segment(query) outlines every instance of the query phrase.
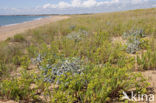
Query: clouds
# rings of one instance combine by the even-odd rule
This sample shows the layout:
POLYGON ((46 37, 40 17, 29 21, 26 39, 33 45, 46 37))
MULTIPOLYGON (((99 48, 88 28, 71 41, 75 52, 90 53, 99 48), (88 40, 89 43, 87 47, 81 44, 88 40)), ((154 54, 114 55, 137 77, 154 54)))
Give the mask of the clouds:
POLYGON ((149 8, 156 7, 156 0, 71 0, 68 2, 61 0, 57 0, 60 2, 56 3, 48 3, 37 6, 37 5, 31 8, 4 8, 0 8, 0 14, 73 14, 90 13, 109 12, 116 11, 121 11, 135 9, 145 8, 149 8))
POLYGON ((68 8, 88 8, 102 6, 109 6, 115 4, 126 4, 124 3, 129 4, 136 4, 143 3, 148 1, 150 0, 106 0, 102 1, 102 0, 101 1, 93 0, 71 0, 71 2, 67 2, 61 1, 57 4, 51 4, 47 3, 49 4, 44 4, 43 7, 44 9, 51 8, 63 9, 68 8))
POLYGON ((148 2, 148 0, 132 0, 132 4, 138 4, 144 2, 148 2))
POLYGON ((86 0, 88 1, 84 1, 82 4, 83 7, 92 7, 97 5, 99 3, 95 1, 97 0, 86 0))
POLYGON ((99 2, 95 0, 71 0, 71 2, 70 3, 62 1, 57 4, 48 4, 50 3, 43 5, 44 10, 45 9, 48 8, 62 8, 60 9, 67 8, 86 8, 95 7, 103 5, 114 4, 112 3, 117 3, 120 1, 118 0, 105 1, 101 1, 99 2))

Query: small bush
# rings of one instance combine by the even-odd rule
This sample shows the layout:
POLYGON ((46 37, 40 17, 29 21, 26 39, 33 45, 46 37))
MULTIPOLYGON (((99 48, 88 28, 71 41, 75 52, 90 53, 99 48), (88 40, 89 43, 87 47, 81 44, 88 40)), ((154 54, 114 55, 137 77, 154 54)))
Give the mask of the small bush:
POLYGON ((149 42, 149 40, 145 38, 141 38, 143 39, 140 39, 140 48, 143 49, 148 49, 150 45, 149 42))
MULTIPOLYGON (((83 68, 82 63, 80 59, 78 58, 63 58, 59 59, 55 58, 56 59, 55 61, 57 62, 53 63, 48 62, 50 63, 48 63, 47 59, 40 59, 43 58, 39 55, 36 60, 36 63, 39 64, 38 67, 43 73, 44 77, 45 77, 45 81, 52 82, 52 84, 55 80, 57 76, 58 77, 62 75, 66 75, 66 73, 72 73, 74 75, 78 73, 79 74, 83 73, 84 67, 83 68)), ((57 82, 60 83, 59 79, 57 82)))
POLYGON ((25 40, 24 36, 23 36, 19 34, 17 35, 15 35, 13 39, 14 42, 21 42, 25 41, 25 40))
POLYGON ((31 62, 30 58, 28 56, 24 56, 19 59, 21 63, 21 66, 25 69, 30 69, 28 68, 31 62))
POLYGON ((140 44, 141 44, 139 39, 135 38, 132 38, 128 39, 128 41, 126 45, 127 45, 127 51, 126 49, 127 52, 132 54, 136 53, 136 51, 140 50, 140 44))
POLYGON ((137 29, 139 30, 131 30, 128 32, 123 34, 123 38, 126 39, 128 39, 130 37, 142 38, 146 36, 145 35, 142 29, 137 29))
POLYGON ((33 81, 32 76, 26 72, 21 73, 22 76, 19 78, 15 78, 8 80, 2 80, 2 82, 0 84, 0 96, 2 96, 4 98, 15 100, 17 101, 22 100, 27 100, 34 97, 35 96, 34 93, 35 93, 34 91, 30 89, 30 85, 33 81))
POLYGON ((42 78, 38 78, 37 74, 38 76, 40 74, 38 74, 31 73, 25 70, 22 70, 19 77, 9 78, 11 79, 5 79, 0 82, 0 95, 2 99, 5 99, 18 101, 23 103, 23 102, 25 103, 34 102, 36 103, 37 100, 39 100, 39 96, 38 93, 40 89, 41 91, 43 87, 44 88, 43 84, 44 83, 39 81, 43 79, 42 78), (31 85, 34 84, 34 86, 31 85))
POLYGON ((88 32, 84 30, 81 30, 81 29, 77 32, 74 31, 68 34, 67 37, 69 39, 76 41, 76 42, 81 40, 88 35, 88 32))
POLYGON ((54 88, 54 92, 52 94, 52 99, 51 99, 53 103, 59 103, 68 102, 72 103, 76 102, 89 103, 93 103, 95 102, 100 103, 113 102, 113 100, 118 101, 120 93, 123 91, 125 91, 134 88, 139 92, 141 93, 145 92, 146 88, 148 85, 148 84, 145 80, 141 74, 127 72, 129 71, 125 68, 112 67, 111 65, 107 64, 105 66, 101 68, 99 67, 94 67, 92 70, 90 67, 90 71, 88 71, 83 74, 78 74, 73 76, 73 75, 69 73, 67 77, 63 76, 62 77, 61 79, 62 81, 58 87, 56 88, 54 88))
POLYGON ((143 42, 142 43, 141 38, 145 37, 145 34, 144 34, 142 29, 138 30, 135 31, 134 30, 127 32, 129 33, 124 33, 123 36, 124 39, 127 39, 127 44, 126 42, 127 50, 125 50, 129 53, 133 54, 137 52, 136 51, 140 50, 141 49, 141 45, 143 42))
POLYGON ((137 56, 137 61, 139 71, 140 70, 149 70, 156 69, 156 51, 148 50, 147 52, 143 53, 142 54, 137 56))
POLYGON ((20 57, 18 56, 14 56, 12 62, 13 60, 13 62, 16 66, 20 66, 21 64, 20 57))
POLYGON ((71 30, 75 30, 76 26, 77 25, 72 25, 68 28, 71 30))

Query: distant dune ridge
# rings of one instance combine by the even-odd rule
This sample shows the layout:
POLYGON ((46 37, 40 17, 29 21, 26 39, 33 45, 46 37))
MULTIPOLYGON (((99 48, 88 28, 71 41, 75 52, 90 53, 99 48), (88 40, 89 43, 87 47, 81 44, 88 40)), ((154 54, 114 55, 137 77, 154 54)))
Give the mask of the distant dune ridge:
POLYGON ((36 20, 28 22, 18 24, 6 26, 0 26, 0 41, 6 40, 8 37, 11 37, 17 34, 25 31, 31 29, 41 26, 43 26, 43 25, 58 21, 65 19, 67 19, 70 17, 68 16, 53 16, 51 17, 43 18, 39 20, 36 20))

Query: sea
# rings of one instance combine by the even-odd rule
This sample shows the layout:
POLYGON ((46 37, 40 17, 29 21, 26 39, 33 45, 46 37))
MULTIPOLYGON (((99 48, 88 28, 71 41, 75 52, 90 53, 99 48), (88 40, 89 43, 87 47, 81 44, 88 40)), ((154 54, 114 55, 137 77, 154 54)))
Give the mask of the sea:
POLYGON ((13 15, 15 16, 0 16, 0 26, 5 26, 12 25, 20 23, 27 22, 34 20, 37 20, 48 16, 17 16, 13 15))

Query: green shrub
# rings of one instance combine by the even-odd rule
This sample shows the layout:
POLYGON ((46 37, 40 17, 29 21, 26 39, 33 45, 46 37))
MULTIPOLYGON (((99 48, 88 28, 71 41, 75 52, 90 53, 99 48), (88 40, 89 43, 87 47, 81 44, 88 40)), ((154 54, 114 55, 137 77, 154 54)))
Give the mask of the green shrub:
POLYGON ((99 64, 103 64, 107 62, 108 62, 109 58, 110 57, 112 48, 111 49, 112 44, 108 41, 103 41, 103 44, 98 48, 97 49, 94 54, 94 58, 95 62, 97 62, 99 64))
POLYGON ((24 56, 19 59, 21 63, 21 66, 25 69, 30 69, 28 68, 31 62, 30 58, 28 56, 24 56))
POLYGON ((14 42, 21 42, 25 41, 25 40, 24 36, 23 36, 19 34, 17 35, 15 35, 13 39, 14 42))
MULTIPOLYGON (((43 57, 39 58, 38 56, 37 63, 38 65, 39 63, 38 68, 39 69, 42 71, 42 75, 43 74, 45 79, 43 80, 45 81, 53 83, 55 81, 56 77, 58 77, 62 75, 66 75, 66 73, 72 73, 73 75, 78 74, 84 73, 83 72, 84 69, 82 61, 78 58, 63 58, 56 60, 58 59, 54 60, 57 62, 54 63, 46 62, 46 60, 40 59, 43 57)), ((57 81, 59 85, 60 81, 60 80, 57 81)))
POLYGON ((140 48, 143 49, 148 49, 150 45, 149 42, 149 40, 145 38, 141 38, 143 39, 140 39, 140 48))
POLYGON ((140 70, 151 70, 156 68, 156 62, 155 64, 156 58, 156 51, 148 50, 146 51, 148 52, 142 53, 142 54, 137 56, 137 62, 139 71, 140 70))
POLYGON ((127 46, 127 50, 125 50, 129 53, 133 54, 137 52, 137 51, 141 49, 141 45, 142 46, 142 48, 145 43, 140 39, 145 37, 145 33, 144 35, 142 28, 141 30, 134 30, 136 31, 132 30, 127 33, 124 33, 123 36, 124 39, 127 39, 126 46, 127 46))
POLYGON ((18 101, 23 100, 30 101, 31 99, 35 99, 33 100, 37 99, 35 94, 37 93, 36 89, 33 89, 30 87, 33 82, 34 84, 35 79, 33 75, 28 73, 29 72, 23 71, 21 72, 21 76, 17 78, 8 79, 4 80, 1 81, 0 86, 0 96, 4 98, 10 99, 18 101))
POLYGON ((114 67, 109 64, 107 64, 103 67, 95 67, 92 69, 91 69, 83 74, 79 74, 75 75, 74 76, 69 73, 68 72, 67 77, 63 76, 62 76, 61 80, 62 80, 61 84, 56 88, 54 88, 54 92, 52 92, 52 102, 55 103, 60 103, 66 102, 71 103, 76 102, 89 103, 93 103, 97 102, 98 103, 113 102, 114 98, 117 101, 119 101, 120 96, 119 96, 122 91, 126 91, 130 89, 135 88, 136 90, 137 91, 141 93, 147 91, 145 91, 148 84, 145 80, 141 74, 134 73, 130 73, 126 68, 122 68, 114 67))
POLYGON ((74 31, 70 33, 67 35, 67 39, 71 39, 75 41, 76 42, 77 42, 83 39, 87 36, 88 36, 88 32, 84 30, 81 30, 81 28, 78 32, 74 31))
POLYGON ((16 66, 20 66, 21 65, 21 61, 19 56, 14 56, 12 62, 13 60, 13 62, 16 66))
POLYGON ((11 39, 9 36, 6 40, 6 41, 10 41, 11 39))
POLYGON ((36 48, 37 49, 38 48, 33 45, 32 45, 27 48, 27 49, 29 57, 33 58, 34 57, 36 56, 37 52, 36 48))

